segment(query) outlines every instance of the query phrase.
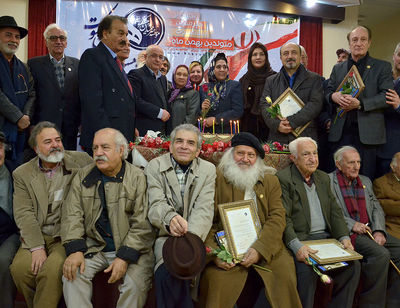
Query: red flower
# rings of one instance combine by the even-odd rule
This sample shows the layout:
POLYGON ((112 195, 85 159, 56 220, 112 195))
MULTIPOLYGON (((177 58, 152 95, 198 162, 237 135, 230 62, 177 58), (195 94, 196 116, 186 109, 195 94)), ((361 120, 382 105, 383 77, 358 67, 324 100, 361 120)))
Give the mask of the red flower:
POLYGON ((208 85, 207 84, 203 84, 202 87, 203 92, 206 93, 208 92, 208 85))
POLYGON ((349 75, 349 77, 353 77, 353 72, 350 72, 349 75))
POLYGON ((266 154, 268 154, 270 151, 270 146, 268 144, 264 144, 263 147, 266 154))
POLYGON ((273 144, 275 147, 277 151, 283 151, 283 146, 278 142, 273 142, 273 144))
POLYGON ((210 247, 206 246, 206 253, 209 254, 213 251, 212 250, 210 247))

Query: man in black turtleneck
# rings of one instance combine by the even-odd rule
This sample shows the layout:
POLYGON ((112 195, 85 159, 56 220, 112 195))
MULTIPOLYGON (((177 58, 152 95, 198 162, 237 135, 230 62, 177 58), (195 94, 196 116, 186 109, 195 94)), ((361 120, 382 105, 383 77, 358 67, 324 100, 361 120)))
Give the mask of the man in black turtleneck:
POLYGON ((335 65, 331 74, 327 88, 325 92, 326 98, 333 106, 334 112, 333 118, 329 134, 329 141, 333 143, 333 151, 344 145, 353 145, 359 152, 363 162, 361 173, 373 179, 375 174, 376 156, 377 147, 386 142, 386 133, 384 120, 383 109, 387 107, 385 95, 388 89, 393 89, 393 83, 390 63, 370 57, 368 51, 371 44, 371 32, 367 27, 359 26, 349 33, 347 37, 351 53, 348 60, 335 65), (354 64, 356 66, 360 74, 365 85, 364 91, 356 99, 350 95, 340 93, 337 89, 347 73, 354 64), (342 116, 337 116, 337 112, 343 109, 342 116))

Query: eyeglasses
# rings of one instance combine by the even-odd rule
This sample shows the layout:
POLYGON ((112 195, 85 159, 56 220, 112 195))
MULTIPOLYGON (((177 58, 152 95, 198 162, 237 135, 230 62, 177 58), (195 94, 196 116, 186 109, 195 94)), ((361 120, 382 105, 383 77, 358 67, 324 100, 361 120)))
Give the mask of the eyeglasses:
POLYGON ((59 38, 61 42, 63 42, 67 40, 67 37, 62 35, 61 35, 59 36, 51 36, 47 38, 51 41, 54 42, 56 42, 59 38))

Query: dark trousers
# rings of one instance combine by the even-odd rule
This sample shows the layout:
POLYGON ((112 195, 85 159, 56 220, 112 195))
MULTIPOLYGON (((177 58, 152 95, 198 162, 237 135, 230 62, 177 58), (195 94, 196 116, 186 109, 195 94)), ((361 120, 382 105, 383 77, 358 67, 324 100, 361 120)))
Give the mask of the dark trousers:
MULTIPOLYGON (((346 128, 344 128, 343 133, 341 138, 338 142, 332 143, 332 154, 339 148, 343 146, 348 145, 355 147, 359 153, 361 158, 361 165, 360 174, 364 175, 368 177, 374 181, 375 177, 377 154, 378 145, 369 145, 361 143, 358 130, 358 125, 354 124, 346 128)), ((333 160, 333 156, 331 159, 333 160)))
POLYGON ((261 277, 254 269, 255 268, 250 267, 246 281, 245 285, 238 300, 237 299, 236 308, 270 308, 270 306, 266 297, 265 292, 264 283, 261 277))
POLYGON ((156 300, 157 308, 194 308, 193 302, 191 298, 190 291, 190 280, 184 280, 176 278, 169 273, 163 264, 156 270, 155 277, 155 284, 156 300))
POLYGON ((400 240, 388 234, 384 247, 378 244, 365 235, 358 235, 355 242, 355 250, 365 257, 361 260, 363 277, 362 282, 362 289, 359 301, 359 307, 366 308, 371 308, 382 307, 391 308, 400 307, 400 277, 394 269, 389 263, 390 257, 399 268, 400 264, 400 240))

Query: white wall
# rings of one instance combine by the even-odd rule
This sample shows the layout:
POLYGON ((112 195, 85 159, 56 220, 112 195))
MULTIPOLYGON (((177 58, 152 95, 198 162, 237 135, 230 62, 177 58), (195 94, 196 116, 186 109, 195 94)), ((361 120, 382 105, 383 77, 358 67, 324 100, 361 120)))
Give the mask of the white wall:
POLYGON ((331 72, 333 67, 337 62, 336 50, 340 48, 348 49, 347 35, 353 28, 357 26, 358 22, 358 15, 359 7, 347 7, 345 14, 345 20, 337 24, 332 24, 329 22, 324 22, 323 25, 323 75, 325 78, 329 78, 331 72))
MULTIPOLYGON (((28 10, 29 0, 0 0, 0 16, 8 15, 14 17, 18 25, 27 29, 28 29, 28 10)), ((24 62, 26 62, 28 57, 28 40, 26 36, 24 39, 22 39, 17 52, 17 57, 24 62)))

